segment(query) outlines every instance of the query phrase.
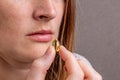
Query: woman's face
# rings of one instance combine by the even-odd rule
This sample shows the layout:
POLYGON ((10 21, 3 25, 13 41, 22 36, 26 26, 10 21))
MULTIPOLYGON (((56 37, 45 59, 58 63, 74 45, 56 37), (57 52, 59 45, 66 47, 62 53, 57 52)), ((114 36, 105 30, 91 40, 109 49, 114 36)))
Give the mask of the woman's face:
POLYGON ((64 7, 65 3, 64 0, 0 0, 0 56, 8 61, 8 62, 13 61, 17 61, 28 62, 39 57, 43 56, 46 50, 51 44, 54 39, 58 37, 59 29, 63 15, 64 11, 64 7))

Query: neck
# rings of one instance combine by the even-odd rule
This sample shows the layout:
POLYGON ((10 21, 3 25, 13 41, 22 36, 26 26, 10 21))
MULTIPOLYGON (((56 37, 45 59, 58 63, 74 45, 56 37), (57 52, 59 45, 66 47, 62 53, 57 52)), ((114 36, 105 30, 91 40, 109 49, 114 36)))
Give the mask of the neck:
MULTIPOLYGON (((25 80, 26 77, 28 72, 29 72, 30 68, 17 68, 16 66, 16 68, 12 66, 9 65, 11 64, 9 64, 4 60, 1 58, 0 59, 0 80, 25 80)), ((22 64, 22 66, 23 66, 23 65, 22 64)))

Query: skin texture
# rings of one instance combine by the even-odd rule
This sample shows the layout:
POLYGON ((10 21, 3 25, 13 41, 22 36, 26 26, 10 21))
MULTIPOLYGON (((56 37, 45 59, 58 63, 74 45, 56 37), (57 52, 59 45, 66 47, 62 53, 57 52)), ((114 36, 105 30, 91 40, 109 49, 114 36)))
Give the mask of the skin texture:
POLYGON ((2 80, 7 80, 6 77, 6 75, 10 75, 7 78, 10 80, 9 78, 10 77, 16 76, 18 78, 10 79, 13 80, 24 80, 24 79, 23 75, 27 75, 26 74, 29 70, 34 60, 35 60, 44 56, 47 49, 52 45, 52 41, 56 38, 58 37, 59 28, 60 26, 64 11, 64 0, 0 0, 0 64, 3 66, 0 66, 0 77, 2 80), (52 40, 48 42, 36 42, 29 39, 26 35, 33 32, 40 30, 49 30, 53 31, 53 33, 52 40), (12 70, 12 74, 11 72, 12 70), (2 78, 3 76, 3 79, 2 78))
MULTIPOLYGON (((0 80, 44 80, 48 69, 53 61, 55 56, 55 51, 53 47, 54 46, 51 46, 53 40, 58 37, 59 30, 61 22, 63 16, 65 3, 64 0, 0 0, 0 80), (44 30, 49 30, 53 31, 53 35, 52 38, 53 39, 48 42, 39 42, 33 41, 28 38, 27 34, 40 30, 44 30)), ((59 54, 61 58, 65 61, 65 65, 68 75, 67 80, 102 80, 101 76, 91 67, 88 65, 83 61, 77 61, 73 54, 67 50, 64 46, 61 46, 60 49, 59 54)))
POLYGON ((73 54, 69 51, 63 46, 62 47, 61 45, 59 54, 61 57, 65 62, 65 67, 68 74, 67 80, 102 80, 102 76, 97 72, 96 73, 95 69, 84 60, 78 59, 80 60, 76 60, 76 59, 73 54))
MULTIPOLYGON (((8 62, 15 67, 16 67, 16 61, 18 64, 18 60, 20 62, 30 62, 35 59, 44 55, 44 54, 47 49, 51 44, 53 40, 53 39, 57 38, 59 30, 59 26, 60 26, 63 13, 64 9, 64 0, 29 0, 1 0, 0 3, 0 56, 6 59, 7 61, 8 62), (51 41, 47 42, 35 42, 30 40, 26 35, 32 32, 34 32, 42 29, 46 30, 50 30, 53 31, 53 38, 51 41)), ((24 67, 22 66, 21 66, 19 67, 24 67)))

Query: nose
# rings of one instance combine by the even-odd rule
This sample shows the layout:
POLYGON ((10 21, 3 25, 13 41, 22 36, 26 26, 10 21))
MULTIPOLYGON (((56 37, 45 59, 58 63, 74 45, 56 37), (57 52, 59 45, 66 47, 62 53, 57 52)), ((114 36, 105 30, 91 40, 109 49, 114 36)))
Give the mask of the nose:
POLYGON ((55 18, 57 14, 56 12, 55 5, 52 1, 53 0, 40 0, 39 4, 38 5, 35 9, 33 13, 33 17, 37 20, 41 20, 48 21, 55 18))

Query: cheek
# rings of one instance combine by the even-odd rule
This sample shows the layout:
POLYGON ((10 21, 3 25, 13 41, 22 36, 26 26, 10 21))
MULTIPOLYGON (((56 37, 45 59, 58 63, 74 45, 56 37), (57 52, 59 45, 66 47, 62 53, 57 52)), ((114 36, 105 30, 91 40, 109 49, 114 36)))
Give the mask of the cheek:
POLYGON ((29 17, 29 16, 31 8, 30 10, 30 6, 29 8, 28 4, 24 5, 25 3, 22 1, 26 1, 25 0, 21 0, 21 2, 19 1, 18 3, 12 2, 16 0, 5 1, 7 0, 3 1, 4 0, 0 1, 0 36, 5 35, 9 34, 7 35, 9 35, 13 33, 13 35, 17 34, 16 35, 21 31, 23 30, 24 32, 25 27, 27 24, 26 20, 27 22, 29 17), (19 3, 22 3, 23 2, 24 4, 22 5, 19 3))
POLYGON ((1 5, 0 3, 0 49, 5 51, 4 49, 6 48, 6 49, 13 46, 14 44, 15 46, 17 42, 20 42, 20 38, 24 33, 26 29, 24 25, 26 25, 23 19, 23 13, 21 11, 21 7, 18 12, 17 9, 19 7, 15 7, 15 5, 8 4, 8 5, 3 4, 1 5))
POLYGON ((60 27, 63 20, 64 12, 64 3, 59 4, 61 5, 57 5, 56 9, 57 15, 55 21, 55 25, 57 22, 57 30, 55 31, 59 32, 60 27))
MULTIPOLYGON (((58 23, 58 26, 56 32, 57 30, 58 34, 59 36, 59 31, 62 23, 63 21, 63 14, 64 12, 60 14, 58 14, 58 20, 56 20, 56 23, 58 23)), ((58 12, 60 13, 59 10, 58 12)))

